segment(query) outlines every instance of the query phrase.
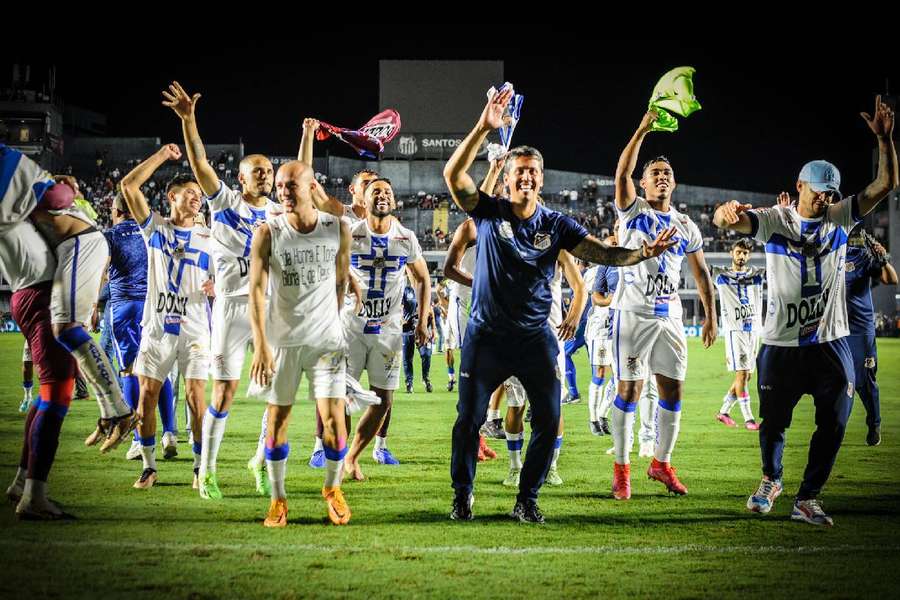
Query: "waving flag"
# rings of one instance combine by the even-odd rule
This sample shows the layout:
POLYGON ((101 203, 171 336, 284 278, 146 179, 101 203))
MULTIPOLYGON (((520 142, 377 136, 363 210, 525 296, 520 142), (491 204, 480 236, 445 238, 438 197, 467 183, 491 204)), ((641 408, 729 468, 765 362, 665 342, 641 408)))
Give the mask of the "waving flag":
POLYGON ((399 113, 393 109, 387 109, 375 116, 357 130, 338 127, 321 121, 319 128, 316 133, 316 140, 323 141, 333 135, 352 147, 363 157, 377 159, 384 149, 384 145, 391 141, 400 130, 401 122, 399 113))
POLYGON ((652 131, 662 131, 673 132, 678 129, 678 121, 672 113, 683 117, 687 117, 701 108, 699 101, 695 98, 692 77, 695 72, 695 68, 686 66, 673 69, 664 75, 656 85, 648 105, 649 109, 657 111, 659 118, 653 123, 652 131))

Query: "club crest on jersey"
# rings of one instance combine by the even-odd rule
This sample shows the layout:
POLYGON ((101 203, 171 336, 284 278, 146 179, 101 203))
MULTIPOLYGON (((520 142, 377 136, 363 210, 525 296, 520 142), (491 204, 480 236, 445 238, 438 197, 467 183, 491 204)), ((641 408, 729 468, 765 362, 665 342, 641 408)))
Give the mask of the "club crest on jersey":
POLYGON ((869 369, 874 369, 876 365, 876 361, 874 357, 867 357, 864 362, 864 368, 869 369))
POLYGON ((626 362, 626 367, 631 375, 636 375, 640 369, 640 364, 638 356, 628 356, 626 362))
POLYGON ((534 243, 534 247, 540 250, 545 250, 549 248, 551 244, 551 239, 549 234, 541 232, 535 233, 534 243))
POLYGON ((185 253, 184 246, 180 244, 173 249, 173 257, 177 259, 182 259, 185 253))
POLYGON ((845 267, 845 268, 847 272, 851 272, 855 271, 855 263, 851 262, 846 262, 845 267))
POLYGON ((514 235, 510 222, 504 220, 500 223, 499 228, 499 232, 501 236, 507 239, 513 239, 514 235))

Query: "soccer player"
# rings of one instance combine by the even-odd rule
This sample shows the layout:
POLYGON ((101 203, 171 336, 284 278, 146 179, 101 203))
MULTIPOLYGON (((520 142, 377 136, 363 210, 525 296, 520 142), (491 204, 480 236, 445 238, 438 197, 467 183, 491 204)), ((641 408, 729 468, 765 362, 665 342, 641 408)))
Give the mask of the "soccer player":
MULTIPOLYGON (((591 288, 591 298, 592 308, 586 328, 586 338, 588 342, 591 366, 593 370, 591 383, 589 389, 589 424, 592 435, 611 435, 607 414, 611 401, 604 409, 603 400, 614 384, 612 364, 612 343, 609 337, 614 310, 610 308, 614 293, 618 284, 618 268, 600 265, 595 272, 591 288), (609 381, 605 378, 608 373, 609 381)), ((618 245, 614 233, 605 239, 605 243, 612 246, 618 245)))
POLYGON ((501 126, 503 112, 513 93, 512 88, 492 96, 473 130, 465 137, 444 168, 444 177, 455 203, 475 219, 478 235, 472 309, 465 336, 460 366, 458 413, 452 436, 451 473, 455 495, 450 518, 457 520, 471 520, 479 432, 492 391, 510 376, 518 377, 532 403, 532 435, 521 475, 517 500, 512 515, 521 521, 539 523, 544 519, 537 505, 537 495, 550 466, 560 418, 560 387, 556 369, 558 342, 546 323, 551 303, 550 285, 561 248, 586 261, 634 264, 664 251, 671 243, 672 230, 667 230, 651 244, 632 250, 607 247, 569 217, 541 206, 537 201, 543 182, 543 158, 537 150, 523 146, 510 151, 503 180, 510 194, 509 200, 480 193, 468 172, 489 132, 501 126))
MULTIPOLYGON (((580 395, 577 385, 577 371, 572 356, 581 348, 587 346, 585 335, 587 324, 592 308, 592 303, 586 303, 573 338, 566 341, 564 346, 566 390, 563 396, 563 404, 580 402, 580 395)), ((591 290, 599 266, 591 266, 579 260, 578 266, 586 290, 591 290)))
MULTIPOLYGON (((0 240, 0 274, 12 289, 11 312, 26 339, 30 357, 37 366, 40 388, 37 400, 28 407, 25 422, 23 447, 15 478, 7 490, 7 497, 16 504, 16 515, 22 519, 53 520, 68 517, 48 496, 47 483, 58 445, 61 428, 71 402, 76 368, 75 360, 56 340, 51 327, 51 293, 56 265, 54 254, 32 224, 26 220, 4 227, 0 240)), ((14 179, 0 193, 3 202, 8 207, 23 190, 14 179)))
POLYGON ((316 209, 312 199, 313 170, 299 160, 280 166, 276 178, 276 194, 285 212, 260 226, 253 237, 250 266, 250 311, 254 351, 250 377, 267 391, 268 411, 266 458, 271 491, 271 503, 264 523, 265 527, 286 527, 288 511, 285 488, 285 470, 289 449, 287 428, 292 406, 304 372, 309 382, 309 396, 316 404, 324 423, 323 439, 326 461, 323 491, 329 520, 337 526, 349 522, 351 513, 340 488, 346 451, 345 399, 345 340, 340 314, 348 284, 351 238, 348 225, 339 218, 316 209), (266 289, 271 288, 271 302, 266 304, 266 289))
POLYGON ((751 236, 766 245, 767 312, 757 364, 761 422, 759 433, 763 479, 746 503, 752 512, 768 513, 783 490, 782 463, 786 429, 790 426, 793 410, 803 394, 811 394, 814 400, 816 429, 810 441, 807 465, 790 518, 815 525, 833 526, 833 520, 816 500, 832 469, 843 438, 852 403, 855 376, 849 344, 844 272, 848 232, 899 184, 897 154, 892 138, 894 112, 877 96, 874 115, 861 113, 878 144, 878 171, 875 180, 856 195, 841 200, 839 170, 824 160, 813 161, 803 166, 795 186, 799 194, 798 204, 759 209, 733 201, 724 202, 715 212, 713 222, 718 227, 751 236))
POLYGON ((22 364, 23 394, 23 399, 19 407, 19 413, 26 413, 33 399, 33 362, 32 357, 27 340, 23 344, 22 364))
POLYGON ((102 350, 85 329, 99 293, 102 273, 106 260, 107 249, 105 241, 88 216, 74 206, 75 199, 79 194, 77 181, 73 177, 57 176, 61 183, 55 183, 39 165, 19 152, 0 144, 0 172, 5 173, 2 203, 0 207, 0 235, 28 217, 54 250, 57 259, 51 301, 52 329, 60 344, 74 356, 84 374, 94 386, 101 415, 97 428, 85 441, 89 446, 102 441, 101 454, 113 450, 134 428, 139 418, 125 403, 117 380, 102 350))
POLYGON ((730 269, 716 266, 711 267, 720 301, 720 328, 724 331, 726 363, 729 371, 734 372, 734 379, 715 418, 729 428, 736 425, 729 413, 734 404, 739 403, 746 429, 756 431, 759 427, 754 420, 750 404, 749 383, 756 360, 759 332, 761 328, 762 295, 765 270, 749 267, 749 261, 753 243, 746 239, 740 239, 733 244, 731 251, 732 264, 730 269))
POLYGON ((850 334, 847 338, 852 356, 855 372, 855 388, 865 408, 867 429, 866 444, 877 447, 881 441, 880 393, 876 380, 878 358, 875 337, 874 312, 871 295, 872 284, 898 285, 898 274, 890 263, 890 257, 882 246, 863 229, 861 224, 849 236, 845 271, 846 275, 848 323, 850 334))
POLYGON ((661 230, 672 227, 676 228, 675 245, 657 258, 619 269, 620 280, 612 304, 616 311, 612 326, 613 354, 618 392, 612 407, 612 429, 615 457, 612 491, 616 499, 625 500, 631 497, 629 441, 644 380, 650 375, 655 375, 659 392, 656 440, 654 456, 647 473, 649 477, 663 483, 670 492, 680 495, 687 493, 670 462, 680 427, 682 393, 687 367, 687 346, 682 321, 682 303, 678 293, 682 264, 686 259, 693 273, 706 316, 702 329, 703 344, 708 348, 715 342, 717 329, 712 281, 703 256, 703 242, 699 229, 688 216, 677 211, 670 201, 676 185, 673 168, 668 159, 661 156, 647 160, 641 172, 640 185, 646 198, 638 196, 632 177, 642 143, 658 114, 648 110, 620 157, 615 176, 615 201, 619 219, 618 242, 622 248, 633 248, 654 238, 661 230))
POLYGON ((202 190, 194 180, 184 175, 176 175, 165 187, 171 215, 168 219, 151 210, 140 188, 167 160, 181 160, 182 154, 176 144, 167 144, 125 176, 119 184, 129 212, 138 224, 147 248, 147 300, 144 305, 140 346, 133 368, 139 382, 139 404, 142 421, 138 429, 140 439, 143 470, 133 485, 135 489, 151 489, 158 479, 156 457, 156 406, 162 388, 175 362, 185 382, 186 401, 190 407, 194 457, 194 487, 199 487, 202 419, 205 411, 205 389, 209 373, 210 323, 207 296, 212 265, 210 258, 212 241, 210 229, 195 223, 202 204, 202 190))
MULTIPOLYGON (((125 399, 134 410, 138 409, 140 388, 137 376, 132 370, 139 350, 141 339, 141 326, 147 294, 147 251, 140 228, 129 212, 121 192, 114 197, 111 213, 113 226, 104 232, 109 246, 110 258, 108 270, 109 290, 108 310, 111 314, 112 335, 125 399)), ((177 444, 174 399, 171 382, 167 376, 163 383, 158 401, 159 416, 163 426, 162 444, 165 458, 170 459, 177 455, 177 444)), ((141 443, 137 432, 125 458, 136 460, 141 458, 141 443)))
MULTIPOLYGON (((196 180, 205 196, 211 211, 213 240, 211 247, 215 270, 216 301, 213 306, 211 352, 212 362, 213 394, 208 408, 202 416, 202 454, 199 469, 199 495, 206 499, 222 499, 217 477, 217 457, 224 435, 228 416, 239 384, 247 346, 251 338, 248 308, 249 256, 253 232, 262 222, 281 213, 281 207, 268 197, 272 191, 274 172, 270 159, 258 154, 247 155, 240 163, 238 179, 241 185, 240 192, 231 189, 219 178, 214 168, 208 163, 205 149, 199 134, 195 113, 200 94, 189 95, 176 81, 163 94, 163 104, 173 110, 181 120, 187 156, 196 180)), ((254 477, 258 494, 266 494, 264 466, 259 447, 256 457, 247 464, 254 477)))
POLYGON ((396 207, 391 181, 379 178, 370 182, 365 191, 367 203, 367 218, 351 226, 350 272, 361 283, 363 300, 361 311, 355 307, 356 298, 347 297, 342 316, 348 348, 347 371, 349 376, 358 380, 365 369, 371 390, 381 399, 380 404, 369 406, 357 424, 356 433, 344 462, 345 475, 357 480, 365 479, 359 464, 359 457, 372 439, 377 438, 372 459, 382 464, 398 464, 386 446, 386 422, 391 411, 394 393, 399 386, 401 352, 403 348, 402 318, 406 273, 411 273, 414 293, 418 298, 418 317, 414 335, 416 344, 425 345, 428 337, 427 327, 431 293, 430 276, 416 236, 392 215, 396 207))
MULTIPOLYGON (((431 393, 433 388, 429 377, 433 345, 431 340, 433 336, 426 334, 420 343, 419 330, 423 328, 425 332, 432 331, 434 327, 432 314, 429 309, 430 305, 426 299, 424 307, 417 297, 417 292, 411 285, 407 284, 402 294, 402 354, 403 368, 407 394, 413 392, 414 369, 413 358, 417 349, 421 359, 422 377, 427 393, 431 393), (425 316, 424 324, 421 319, 421 315, 425 316)), ((375 453, 378 449, 378 445, 373 453, 373 458, 382 464, 399 464, 389 452, 383 454, 386 462, 382 462, 375 453)), ((379 438, 384 438, 388 429, 385 425, 379 433, 379 438)), ((385 421, 386 425, 390 423, 390 409, 385 421)))

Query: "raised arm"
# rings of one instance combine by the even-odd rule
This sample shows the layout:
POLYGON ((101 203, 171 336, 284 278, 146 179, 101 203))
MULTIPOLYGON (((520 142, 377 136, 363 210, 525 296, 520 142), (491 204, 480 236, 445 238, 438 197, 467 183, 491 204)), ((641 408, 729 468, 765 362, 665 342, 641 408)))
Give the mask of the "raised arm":
POLYGON ((208 164, 205 148, 198 132, 195 115, 195 107, 202 94, 197 93, 190 96, 176 80, 169 86, 169 90, 161 92, 164 98, 163 105, 172 109, 181 120, 185 146, 189 162, 195 177, 204 194, 210 196, 218 193, 220 184, 218 176, 212 166, 208 164))
POLYGON ((692 253, 687 254, 688 261, 698 288, 700 298, 706 317, 702 327, 702 339, 705 347, 709 348, 714 344, 717 334, 717 320, 713 284, 702 249, 692 253))
POLYGON ((121 179, 120 188, 130 213, 139 224, 144 223, 150 215, 151 211, 146 199, 141 190, 141 186, 147 182, 156 170, 168 160, 179 160, 182 156, 180 149, 174 144, 166 144, 121 179))
POLYGON ((563 275, 573 292, 573 297, 566 315, 558 329, 557 335, 560 340, 567 340, 573 337, 578 327, 587 299, 586 289, 583 278, 571 254, 562 249, 559 254, 558 261, 563 271, 563 275))
POLYGON ((432 311, 431 304, 431 283, 426 261, 424 258, 420 258, 415 261, 408 264, 408 272, 411 276, 414 289, 415 289, 418 302, 418 321, 415 335, 417 344, 422 345, 430 341, 429 338, 433 337, 433 333, 429 333, 428 326, 429 319, 428 318, 432 311))
POLYGON ((473 219, 467 219, 457 229, 450 244, 444 266, 443 274, 446 278, 471 288, 473 284, 473 279, 471 275, 463 272, 459 269, 460 262, 465 251, 469 244, 476 240, 476 228, 473 219))
POLYGON ((878 148, 878 170, 875 180, 856 196, 860 216, 866 216, 892 190, 900 186, 900 175, 898 175, 898 155, 892 137, 894 125, 894 112, 888 105, 882 102, 880 95, 876 97, 875 112, 872 116, 866 113, 860 113, 872 132, 876 137, 878 148))
POLYGON ((650 245, 642 241, 642 248, 632 249, 608 245, 591 235, 586 237, 570 251, 572 255, 587 262, 615 266, 626 266, 635 264, 647 259, 660 255, 676 243, 673 239, 676 229, 672 227, 662 231, 650 245))
POLYGON ((641 145, 645 136, 649 133, 658 116, 656 112, 651 110, 644 115, 639 126, 621 154, 617 165, 615 177, 615 204, 621 210, 625 210, 636 200, 637 194, 632 178, 633 173, 636 167, 641 145))
POLYGON ((271 250, 271 232, 268 224, 263 223, 255 231, 252 239, 250 259, 249 288, 249 314, 253 339, 254 351, 250 372, 251 378, 261 386, 265 387, 270 383, 274 370, 274 359, 268 343, 265 329, 266 293, 268 286, 269 265, 271 250))
POLYGON ((311 167, 313 162, 313 147, 316 132, 319 126, 319 121, 312 118, 305 118, 303 122, 301 142, 298 152, 298 160, 311 167))
POLYGON ((480 188, 480 191, 492 196, 497 181, 503 171, 506 160, 506 155, 490 162, 489 170, 480 188))
POLYGON ((478 152, 490 132, 501 127, 503 112, 513 94, 514 89, 510 88, 494 95, 487 103, 483 112, 474 128, 459 145, 444 168, 444 178, 453 199, 460 209, 468 212, 474 209, 479 199, 478 191, 472 178, 468 172, 478 152))
POLYGON ((340 231, 340 243, 339 250, 335 258, 336 272, 336 288, 338 312, 340 312, 347 291, 350 278, 350 273, 349 269, 350 261, 350 250, 352 242, 352 238, 349 226, 344 220, 339 219, 340 231))
POLYGON ((734 200, 730 200, 718 206, 715 211, 713 217, 713 222, 716 227, 735 231, 742 234, 749 235, 752 233, 752 222, 746 212, 753 207, 749 204, 742 204, 734 200))

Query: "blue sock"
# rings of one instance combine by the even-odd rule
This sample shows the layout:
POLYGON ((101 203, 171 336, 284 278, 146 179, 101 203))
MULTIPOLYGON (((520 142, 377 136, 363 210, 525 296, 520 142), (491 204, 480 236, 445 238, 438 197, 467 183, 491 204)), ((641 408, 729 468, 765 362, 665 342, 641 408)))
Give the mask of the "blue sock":
POLYGON ((166 377, 160 390, 159 395, 158 408, 163 430, 163 432, 176 433, 177 429, 175 414, 174 398, 171 381, 166 377))
POLYGON ((577 382, 576 371, 574 363, 572 360, 570 355, 566 355, 565 360, 566 368, 565 377, 570 396, 576 398, 580 396, 577 387, 577 382))
POLYGON ((593 383, 598 386, 602 386, 605 382, 605 378, 594 375, 593 377, 592 375, 592 383, 593 383))
POLYGON ((455 370, 453 366, 448 366, 447 372, 450 379, 454 379, 455 375, 455 370))

